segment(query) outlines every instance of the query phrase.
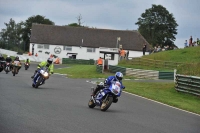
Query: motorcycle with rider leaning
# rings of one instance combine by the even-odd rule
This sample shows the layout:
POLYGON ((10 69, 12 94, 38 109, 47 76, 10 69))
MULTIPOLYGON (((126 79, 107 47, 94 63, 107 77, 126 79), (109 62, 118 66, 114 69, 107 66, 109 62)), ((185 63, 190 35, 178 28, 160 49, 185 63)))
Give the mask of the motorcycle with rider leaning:
MULTIPOLYGON (((105 78, 104 85, 98 84, 95 89, 91 95, 91 96, 95 97, 98 91, 100 91, 100 90, 105 88, 105 89, 110 86, 113 82, 119 81, 121 84, 121 89, 125 89, 125 85, 124 87, 122 83, 123 75, 121 72, 116 72, 114 76, 109 76, 106 80, 105 78)), ((118 98, 119 97, 115 96, 113 98, 113 103, 117 103, 118 102, 118 98)))
MULTIPOLYGON (((48 58, 47 61, 43 61, 39 64, 38 65, 37 69, 35 71, 33 76, 31 76, 31 77, 33 80, 36 74, 41 68, 46 67, 48 68, 49 76, 51 73, 52 75, 54 70, 53 59, 52 58, 48 58)), ((42 83, 45 84, 45 81, 42 83)))

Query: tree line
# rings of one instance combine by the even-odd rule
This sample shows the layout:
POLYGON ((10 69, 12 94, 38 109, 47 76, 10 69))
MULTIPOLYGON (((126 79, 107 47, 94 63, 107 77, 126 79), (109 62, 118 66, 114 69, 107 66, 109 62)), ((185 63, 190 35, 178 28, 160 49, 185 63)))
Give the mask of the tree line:
MULTIPOLYGON (((138 26, 138 30, 140 33, 147 41, 153 47, 157 45, 159 45, 163 47, 168 45, 169 46, 175 46, 174 42, 176 39, 175 35, 177 34, 177 27, 178 25, 172 13, 169 13, 169 12, 166 8, 161 5, 155 5, 153 4, 151 8, 144 10, 146 11, 140 15, 142 16, 138 18, 138 22, 134 23, 138 26)), ((55 23, 44 16, 38 15, 34 16, 30 16, 27 20, 17 23, 11 18, 9 22, 8 23, 4 23, 6 27, 7 28, 1 29, 0 36, 0 48, 8 49, 16 51, 29 51, 29 47, 31 34, 31 28, 33 23, 41 24, 54 25, 55 25, 55 23)), ((63 26, 69 26, 84 27, 82 24, 81 20, 82 18, 81 14, 77 17, 78 23, 73 23, 63 26)))

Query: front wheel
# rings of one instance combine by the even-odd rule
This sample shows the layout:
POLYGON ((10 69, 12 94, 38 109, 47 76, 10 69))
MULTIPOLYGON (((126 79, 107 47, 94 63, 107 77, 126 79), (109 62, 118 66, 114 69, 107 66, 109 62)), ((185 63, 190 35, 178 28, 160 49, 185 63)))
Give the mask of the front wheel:
POLYGON ((92 98, 91 98, 88 103, 89 108, 94 108, 96 106, 92 98))
POLYGON ((101 111, 106 111, 111 105, 113 101, 113 97, 106 97, 108 98, 104 99, 100 108, 101 108, 101 111))
POLYGON ((35 85, 35 88, 39 88, 38 87, 42 81, 43 79, 41 75, 35 85))
POLYGON ((16 72, 16 67, 14 67, 13 70, 13 76, 15 76, 16 72))

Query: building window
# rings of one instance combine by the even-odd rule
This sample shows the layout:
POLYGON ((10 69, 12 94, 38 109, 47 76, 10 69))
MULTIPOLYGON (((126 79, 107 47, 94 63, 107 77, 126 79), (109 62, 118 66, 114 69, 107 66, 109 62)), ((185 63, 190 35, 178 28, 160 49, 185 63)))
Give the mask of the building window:
POLYGON ((49 49, 49 45, 42 44, 38 44, 37 47, 39 49, 49 49))
POLYGON ((95 52, 95 48, 87 48, 87 52, 95 52))
POLYGON ((64 50, 71 51, 72 51, 72 46, 64 46, 64 50))

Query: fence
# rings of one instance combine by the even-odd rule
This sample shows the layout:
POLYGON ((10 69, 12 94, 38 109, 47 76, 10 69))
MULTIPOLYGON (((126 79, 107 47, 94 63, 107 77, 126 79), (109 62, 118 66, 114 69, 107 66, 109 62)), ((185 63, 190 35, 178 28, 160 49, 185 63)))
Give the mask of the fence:
POLYGON ((90 65, 94 65, 95 64, 95 60, 90 60, 76 59, 66 58, 62 58, 62 64, 81 64, 90 65))
POLYGON ((109 65, 109 71, 112 73, 114 73, 118 71, 122 72, 124 75, 131 76, 138 78, 154 79, 163 79, 174 80, 174 73, 177 73, 175 72, 166 72, 160 71, 148 70, 140 69, 128 68, 117 66, 109 65))
POLYGON ((189 93, 195 95, 200 96, 200 77, 192 76, 188 76, 177 74, 176 76, 175 89, 178 91, 189 93))

